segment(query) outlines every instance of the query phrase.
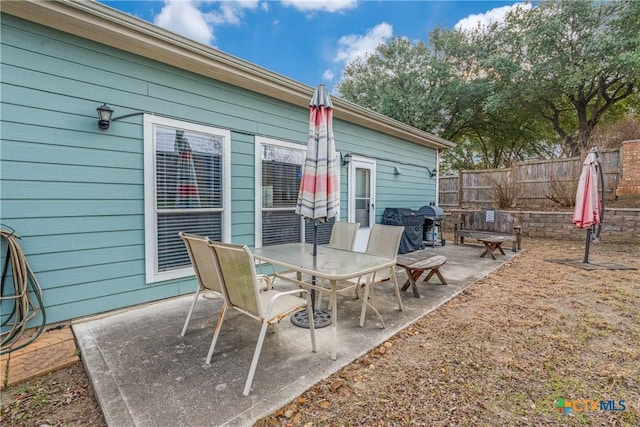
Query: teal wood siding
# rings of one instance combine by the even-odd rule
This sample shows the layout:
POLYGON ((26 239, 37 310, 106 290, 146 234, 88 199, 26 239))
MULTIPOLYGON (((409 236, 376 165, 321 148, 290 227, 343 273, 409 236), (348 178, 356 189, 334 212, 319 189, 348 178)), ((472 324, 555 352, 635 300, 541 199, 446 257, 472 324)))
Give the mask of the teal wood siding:
MULTIPOLYGON (((427 148, 350 124, 340 126, 341 132, 336 134, 336 143, 339 150, 351 152, 358 155, 376 159, 376 222, 380 223, 385 207, 397 207, 417 209, 436 200, 436 177, 430 178, 427 168, 435 172, 436 166, 436 150, 427 148), (400 170, 400 174, 395 176, 395 166, 400 170), (338 141, 349 141, 349 144, 342 145, 338 141)), ((343 219, 347 217, 346 195, 347 183, 346 168, 342 168, 341 185, 343 191, 341 213, 343 219)))
MULTIPOLYGON (((20 244, 42 287, 48 322, 53 323, 188 293, 195 289, 194 278, 145 285, 144 224, 143 116, 139 115, 116 121, 105 132, 98 129, 96 108, 104 102, 115 110, 114 117, 136 112, 146 112, 231 130, 231 232, 233 242, 254 246, 255 172, 254 135, 307 144, 308 110, 296 106, 73 36, 3 14, 1 29, 1 128, 0 167, 1 189, 0 220, 21 235, 20 244)), ((336 120, 334 127, 337 150, 377 158, 377 213, 379 218, 385 207, 419 207, 435 199, 435 181, 420 166, 403 166, 403 162, 435 168, 435 151, 344 122, 336 120), (394 176, 394 166, 403 172, 394 176)), ((341 168, 342 218, 346 218, 347 179, 346 168, 341 168)))

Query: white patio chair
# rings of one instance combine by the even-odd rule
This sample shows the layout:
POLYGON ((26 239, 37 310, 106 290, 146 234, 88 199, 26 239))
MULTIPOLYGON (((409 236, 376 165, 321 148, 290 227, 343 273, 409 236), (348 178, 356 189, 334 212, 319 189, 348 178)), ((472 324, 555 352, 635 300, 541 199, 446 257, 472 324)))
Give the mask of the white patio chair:
MULTIPOLYGON (((371 229, 365 253, 383 257, 396 259, 404 227, 378 224, 374 224, 371 229)), ((400 294, 400 290, 395 273, 395 266, 391 266, 387 270, 383 270, 358 278, 355 283, 361 285, 365 285, 365 291, 362 298, 363 302, 361 314, 360 326, 364 326, 367 305, 376 312, 384 327, 384 321, 376 309, 368 301, 373 289, 374 284, 392 279, 400 311, 404 310, 400 294)), ((357 292, 360 287, 360 285, 356 287, 357 292)))
POLYGON ((329 243, 328 246, 332 248, 352 251, 355 242, 355 238, 361 223, 354 222, 356 223, 348 222, 336 221, 333 225, 329 243))
MULTIPOLYGON (((197 288, 180 335, 184 337, 194 309, 197 301, 201 293, 208 292, 220 298, 224 298, 222 288, 220 282, 217 261, 208 244, 208 237, 180 232, 178 236, 183 240, 192 264, 197 282, 197 288)), ((218 322, 221 320, 219 314, 218 322)))
MULTIPOLYGON (((235 245, 212 242, 211 247, 215 250, 222 279, 221 283, 227 304, 223 308, 219 323, 216 328, 205 363, 210 364, 227 307, 229 306, 250 317, 259 321, 262 325, 243 392, 245 396, 249 394, 266 333, 268 325, 276 323, 299 309, 305 308, 311 313, 311 303, 309 291, 302 289, 298 289, 287 291, 278 291, 271 289, 264 292, 259 292, 259 285, 253 256, 246 246, 235 245), (305 299, 294 295, 302 293, 307 294, 305 299)), ((312 344, 312 352, 316 351, 315 333, 313 321, 311 317, 310 322, 310 332, 312 344)))
MULTIPOLYGON (((180 335, 184 337, 194 309, 199 296, 203 293, 209 293, 220 298, 224 298, 220 280, 220 274, 218 268, 217 258, 209 245, 211 242, 207 237, 181 232, 180 231, 179 236, 183 240, 192 264, 197 282, 197 288, 180 335)), ((261 290, 269 290, 272 286, 272 282, 271 277, 264 275, 259 275, 259 279, 261 283, 261 290)))
MULTIPOLYGON (((342 282, 340 293, 354 289, 356 293, 356 298, 361 298, 363 302, 361 313, 360 326, 364 326, 367 306, 372 308, 379 318, 384 328, 384 320, 377 310, 368 300, 373 298, 372 293, 374 284, 392 279, 395 289, 399 310, 403 311, 403 306, 398 285, 394 265, 387 269, 382 270, 342 282), (360 297, 360 289, 364 287, 364 295, 360 297)), ((374 224, 371 229, 365 253, 392 259, 396 258, 401 239, 404 229, 402 226, 392 226, 388 225, 374 224)))
MULTIPOLYGON (((327 246, 336 249, 352 251, 357 233, 361 223, 355 222, 348 222, 336 221, 333 225, 330 240, 327 246)), ((322 292, 317 292, 317 306, 321 306, 322 302, 322 292)), ((326 287, 324 283, 322 287, 326 287)))

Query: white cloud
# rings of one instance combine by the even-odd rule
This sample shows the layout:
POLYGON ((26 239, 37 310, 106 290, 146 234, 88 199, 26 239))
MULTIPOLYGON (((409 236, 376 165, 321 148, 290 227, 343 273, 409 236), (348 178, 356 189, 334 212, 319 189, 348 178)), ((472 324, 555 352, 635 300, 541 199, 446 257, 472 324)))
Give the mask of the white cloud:
POLYGON ((154 24, 198 42, 205 44, 212 44, 215 39, 213 29, 209 27, 201 11, 190 1, 172 1, 166 0, 161 12, 154 18, 154 24))
POLYGON ((324 81, 331 82, 333 81, 335 77, 335 73, 333 70, 329 69, 328 69, 326 70, 325 70, 322 76, 322 78, 324 81))
POLYGON ((214 26, 228 24, 235 25, 240 24, 247 10, 253 10, 260 7, 264 10, 269 6, 263 2, 261 6, 258 0, 243 0, 223 1, 219 3, 219 8, 207 12, 203 11, 203 7, 214 4, 214 2, 205 2, 194 0, 166 0, 160 13, 154 19, 154 24, 204 44, 212 45, 215 40, 214 31, 214 26))
POLYGON ((344 10, 355 8, 357 5, 357 0, 283 0, 282 3, 285 6, 291 6, 298 10, 306 12, 322 11, 331 12, 338 12, 344 10))
MULTIPOLYGON (((393 36, 393 27, 389 24, 384 22, 370 29, 363 35, 354 34, 343 36, 338 40, 338 48, 333 60, 342 68, 340 74, 344 73, 344 66, 357 60, 358 58, 363 59, 374 52, 379 45, 384 43, 393 36)), ((323 80, 328 83, 335 82, 337 74, 335 69, 326 69, 323 74, 323 80)), ((343 78, 340 75, 339 79, 343 78)))
POLYGON ((367 31, 366 35, 349 35, 341 37, 338 41, 339 46, 334 61, 349 63, 357 59, 358 57, 363 58, 374 52, 378 45, 384 43, 393 36, 393 29, 391 25, 384 22, 367 31))
POLYGON ((515 3, 515 4, 492 9, 482 14, 474 14, 460 20, 454 27, 457 30, 464 31, 476 29, 479 26, 485 28, 494 23, 504 22, 505 17, 507 13, 516 8, 520 7, 526 10, 531 9, 532 5, 529 3, 515 3))
POLYGON ((245 10, 253 10, 259 7, 259 3, 258 0, 240 0, 236 1, 221 1, 219 11, 213 11, 206 14, 206 19, 215 24, 239 24, 244 16, 245 10))

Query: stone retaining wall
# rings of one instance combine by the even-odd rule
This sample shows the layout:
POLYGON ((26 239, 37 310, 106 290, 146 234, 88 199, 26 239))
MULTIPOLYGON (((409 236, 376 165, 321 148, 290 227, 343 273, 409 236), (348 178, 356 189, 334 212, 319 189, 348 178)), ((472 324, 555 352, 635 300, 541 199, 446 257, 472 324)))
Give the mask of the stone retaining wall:
MULTIPOLYGON (((584 240, 586 236, 586 230, 577 229, 572 223, 573 212, 512 211, 503 210, 510 213, 522 220, 523 236, 527 237, 544 238, 564 240, 584 240)), ((640 244, 640 209, 624 209, 606 209, 601 234, 601 241, 620 243, 640 244)), ((452 209, 446 209, 446 218, 442 224, 445 231, 453 232, 454 224, 461 222, 461 214, 472 210, 452 209)))

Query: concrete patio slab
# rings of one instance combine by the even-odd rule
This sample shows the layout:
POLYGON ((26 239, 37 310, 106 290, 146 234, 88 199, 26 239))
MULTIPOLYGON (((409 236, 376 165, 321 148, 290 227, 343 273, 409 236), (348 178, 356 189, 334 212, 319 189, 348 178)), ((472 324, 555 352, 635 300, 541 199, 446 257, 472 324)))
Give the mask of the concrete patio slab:
MULTIPOLYGON (((387 328, 383 329, 374 313, 369 309, 365 326, 359 327, 361 301, 348 294, 338 298, 338 360, 331 360, 330 327, 316 330, 318 352, 313 354, 308 330, 294 326, 288 318, 267 334, 250 395, 245 397, 242 392, 259 332, 259 323, 233 310, 227 312, 211 365, 204 363, 222 300, 199 298, 185 338, 179 335, 193 296, 174 298, 75 323, 72 327, 81 350, 82 358, 107 422, 111 427, 184 425, 197 426, 249 426, 283 406, 309 388, 388 339, 399 331, 455 296, 475 281, 484 277, 517 254, 510 252, 496 260, 479 257, 484 247, 476 245, 449 245, 432 249, 433 254, 447 256, 447 263, 440 269, 449 285, 440 285, 435 277, 431 283, 418 282, 420 297, 415 299, 410 289, 402 294, 404 311, 398 311, 391 283, 376 284, 374 302, 384 319, 387 328)), ((406 278, 405 269, 397 269, 400 287, 406 278)), ((284 283, 277 283, 276 287, 289 287, 284 283)))

